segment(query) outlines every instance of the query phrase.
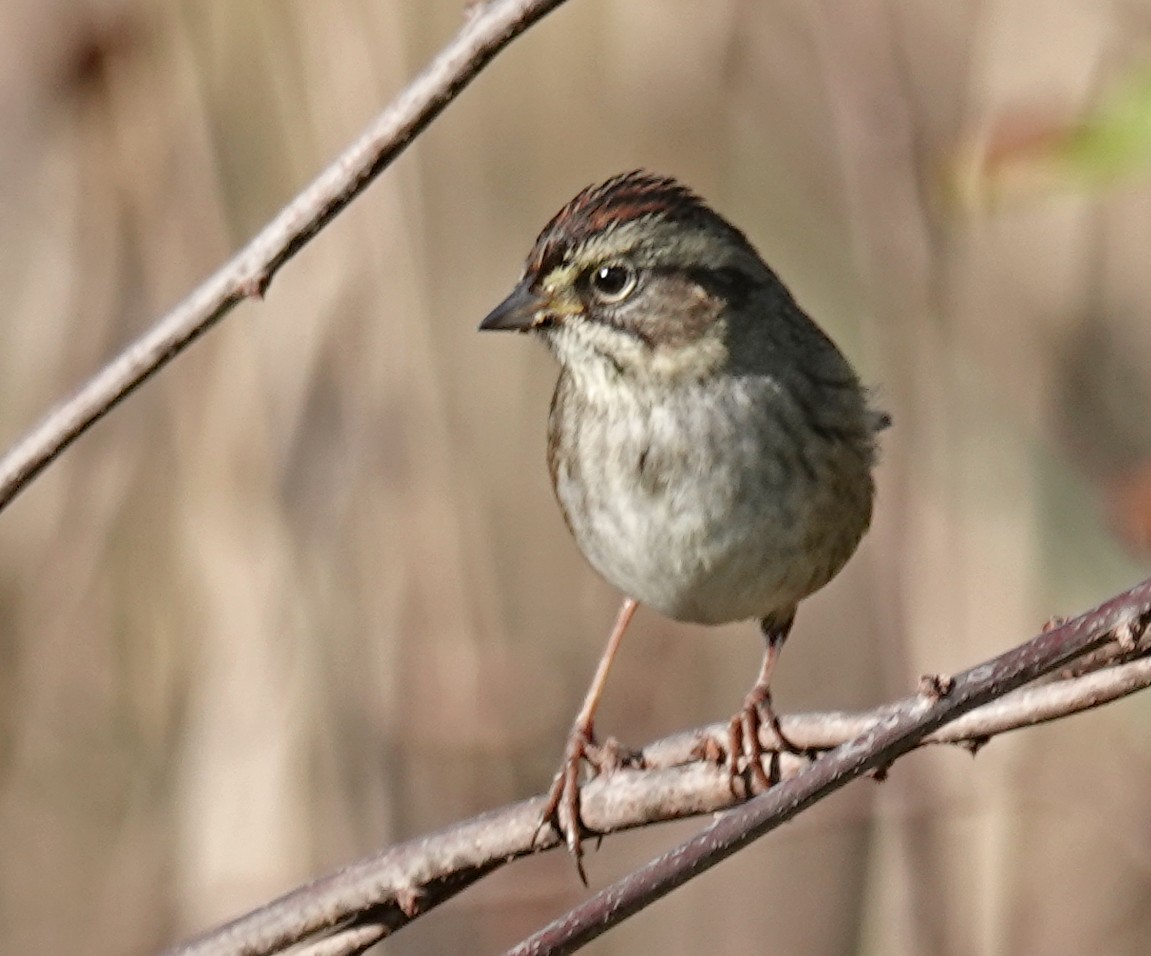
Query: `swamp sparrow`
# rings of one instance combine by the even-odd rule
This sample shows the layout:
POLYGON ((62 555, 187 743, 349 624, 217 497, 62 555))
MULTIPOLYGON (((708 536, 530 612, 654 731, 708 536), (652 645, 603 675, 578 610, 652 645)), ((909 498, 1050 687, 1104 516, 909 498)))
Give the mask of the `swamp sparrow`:
POLYGON ((800 307, 742 234, 685 187, 673 180, 634 170, 580 192, 542 230, 513 292, 483 320, 480 329, 527 331, 542 339, 561 365, 549 416, 547 457, 552 483, 566 522, 584 555, 602 576, 627 596, 573 729, 545 813, 580 863, 579 770, 584 759, 596 770, 611 768, 611 754, 594 741, 593 716, 612 659, 638 601, 676 620, 713 624, 758 618, 767 645, 758 679, 730 724, 726 765, 733 779, 747 771, 760 789, 768 787, 759 730, 767 722, 784 742, 771 705, 769 681, 800 602, 834 577, 856 548, 871 518, 876 434, 889 420, 868 405, 866 392, 845 357, 800 307))

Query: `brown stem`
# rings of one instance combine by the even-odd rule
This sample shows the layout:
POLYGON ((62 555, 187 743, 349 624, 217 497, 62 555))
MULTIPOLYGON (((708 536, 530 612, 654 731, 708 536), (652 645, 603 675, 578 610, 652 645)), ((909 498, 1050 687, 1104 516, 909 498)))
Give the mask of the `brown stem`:
POLYGON ((468 19, 461 31, 358 138, 242 250, 143 335, 92 377, 75 395, 56 408, 0 459, 0 510, 5 507, 72 442, 247 297, 262 297, 278 269, 367 187, 509 42, 565 0, 491 0, 471 6, 468 19))

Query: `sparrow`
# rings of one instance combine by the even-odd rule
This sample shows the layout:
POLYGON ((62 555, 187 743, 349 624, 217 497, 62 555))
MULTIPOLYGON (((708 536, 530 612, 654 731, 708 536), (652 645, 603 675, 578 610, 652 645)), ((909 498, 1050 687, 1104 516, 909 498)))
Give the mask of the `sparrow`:
POLYGON ((619 753, 596 743, 594 715, 611 665, 637 605, 643 604, 675 620, 710 625, 756 619, 766 643, 758 678, 729 724, 726 761, 733 782, 748 773, 759 790, 770 786, 759 729, 767 723, 786 747, 771 701, 770 682, 800 602, 829 582, 854 553, 871 520, 878 432, 891 421, 869 403, 869 394, 840 350, 800 306, 744 234, 673 178, 635 170, 582 190, 540 232, 514 290, 480 323, 480 330, 516 330, 542 340, 560 366, 548 420, 547 462, 552 484, 567 526, 591 567, 626 596, 568 740, 540 825, 553 825, 570 848, 583 879, 579 801, 580 768, 586 761, 593 771, 610 770, 619 753))

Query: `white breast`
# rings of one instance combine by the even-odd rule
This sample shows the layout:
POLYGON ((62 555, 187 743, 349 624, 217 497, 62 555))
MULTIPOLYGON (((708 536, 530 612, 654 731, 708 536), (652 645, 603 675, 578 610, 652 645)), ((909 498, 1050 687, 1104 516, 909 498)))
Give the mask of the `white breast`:
MULTIPOLYGON (((569 442, 570 458, 556 462, 556 491, 578 543, 588 560, 608 581, 629 596, 676 619, 712 624, 764 616, 789 609, 832 577, 851 554, 866 526, 869 513, 846 524, 832 515, 845 507, 835 496, 840 483, 816 480, 839 450, 817 439, 798 449, 790 438, 784 399, 769 380, 745 382, 729 395, 722 411, 705 396, 685 388, 655 404, 629 389, 612 388, 610 396, 586 394, 577 441, 569 442), (764 413, 776 406, 781 419, 764 413)), ((556 420, 551 425, 571 435, 572 422, 556 420)))

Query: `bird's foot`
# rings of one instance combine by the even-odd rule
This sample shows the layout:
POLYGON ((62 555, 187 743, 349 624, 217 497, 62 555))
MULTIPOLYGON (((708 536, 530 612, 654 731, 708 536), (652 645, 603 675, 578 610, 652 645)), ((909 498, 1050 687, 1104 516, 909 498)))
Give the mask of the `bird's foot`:
POLYGON ((587 879, 583 864, 583 838, 593 834, 584 826, 580 811, 580 788, 581 766, 586 763, 591 769, 593 776, 605 775, 623 766, 635 764, 638 756, 624 749, 614 738, 609 738, 602 744, 597 743, 591 726, 575 724, 569 736, 560 768, 553 781, 536 832, 536 839, 543 829, 550 826, 564 841, 575 861, 578 875, 586 887, 587 879))
POLYGON ((770 775, 763 767, 763 757, 769 754, 774 758, 781 752, 804 753, 803 749, 794 744, 783 732, 767 686, 757 685, 746 696, 741 709, 729 721, 726 764, 733 794, 739 792, 737 781, 741 782, 745 793, 760 793, 778 781, 779 772, 777 759, 772 759, 770 775), (765 748, 759 733, 766 724, 776 739, 775 747, 765 748), (750 774, 750 782, 745 779, 745 774, 750 774))

